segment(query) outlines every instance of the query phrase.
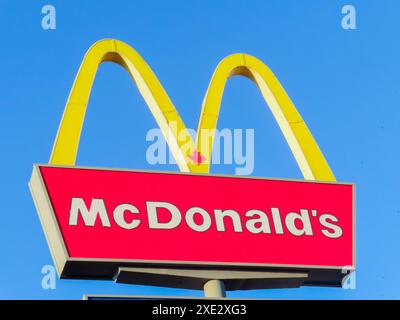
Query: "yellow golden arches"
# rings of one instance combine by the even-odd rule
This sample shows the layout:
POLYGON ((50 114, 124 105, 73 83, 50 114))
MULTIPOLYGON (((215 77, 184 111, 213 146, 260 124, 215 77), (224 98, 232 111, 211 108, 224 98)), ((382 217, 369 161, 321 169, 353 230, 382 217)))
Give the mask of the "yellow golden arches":
POLYGON ((106 39, 95 43, 87 52, 77 75, 69 96, 53 148, 49 164, 75 165, 81 131, 93 81, 99 65, 105 61, 112 61, 121 65, 129 72, 157 122, 176 160, 181 171, 209 173, 214 133, 217 123, 221 101, 225 85, 228 78, 235 75, 242 75, 248 77, 256 83, 280 127, 293 153, 305 179, 315 180, 335 181, 334 176, 319 148, 298 112, 277 79, 267 66, 257 59, 251 56, 243 54, 234 54, 223 59, 215 71, 204 99, 197 134, 196 143, 193 142, 183 122, 162 86, 150 68, 137 52, 130 46, 120 41, 111 39, 106 39), (207 160, 200 164, 193 163, 189 156, 198 150, 207 160))
MULTIPOLYGON (((171 130, 171 123, 176 127, 176 132, 186 131, 185 127, 168 96, 151 69, 136 51, 128 45, 120 41, 110 39, 106 39, 97 42, 89 49, 85 56, 72 87, 64 112, 53 148, 49 164, 74 165, 76 158, 82 126, 93 82, 95 76, 99 65, 103 62, 108 61, 112 61, 121 65, 130 73, 144 99, 149 107, 155 119, 160 127, 179 166, 182 171, 191 171, 192 164, 187 162, 184 155, 182 155, 181 150, 186 142, 182 140, 179 146, 175 131, 171 130)), ((193 141, 188 141, 190 148, 194 149, 193 141)))
MULTIPOLYGON (((223 59, 217 67, 211 80, 205 97, 203 101, 202 109, 198 126, 198 133, 196 143, 198 150, 212 150, 213 140, 213 135, 199 135, 200 129, 207 130, 214 130, 217 126, 222 96, 227 79, 233 76, 239 75, 244 76, 254 81, 260 90, 264 98, 275 118, 292 151, 305 179, 316 180, 334 181, 335 177, 330 169, 328 164, 308 128, 285 91, 273 73, 263 62, 252 56, 244 54, 234 54, 223 59)), ((209 162, 204 165, 209 166, 209 162)))

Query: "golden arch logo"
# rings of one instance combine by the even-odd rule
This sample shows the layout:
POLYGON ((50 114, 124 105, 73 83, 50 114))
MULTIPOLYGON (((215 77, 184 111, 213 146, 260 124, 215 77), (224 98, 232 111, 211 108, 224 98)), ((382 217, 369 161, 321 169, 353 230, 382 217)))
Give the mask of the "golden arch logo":
POLYGON ((75 165, 81 131, 92 86, 98 67, 102 62, 111 61, 123 66, 130 74, 151 111, 164 136, 179 167, 182 172, 209 173, 210 167, 213 141, 219 115, 221 102, 226 82, 231 77, 239 75, 249 78, 257 85, 279 126, 294 156, 303 175, 306 180, 336 181, 333 173, 305 123, 287 94, 273 73, 263 62, 252 56, 240 53, 231 55, 223 59, 215 70, 204 98, 199 119, 196 141, 193 141, 173 104, 164 89, 151 69, 144 60, 132 47, 125 43, 114 39, 105 39, 97 42, 89 49, 85 56, 78 72, 70 93, 54 144, 49 164, 56 165, 75 165), (193 163, 193 154, 199 154, 206 160, 201 163, 193 163))

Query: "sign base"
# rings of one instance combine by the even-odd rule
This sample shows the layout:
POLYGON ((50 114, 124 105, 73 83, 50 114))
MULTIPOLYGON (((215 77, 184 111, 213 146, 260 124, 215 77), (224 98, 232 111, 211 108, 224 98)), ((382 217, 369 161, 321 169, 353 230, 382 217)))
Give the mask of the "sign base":
POLYGON ((261 289, 284 288, 296 288, 302 286, 308 278, 308 273, 286 272, 253 271, 231 270, 205 269, 173 268, 163 268, 119 267, 115 279, 117 283, 144 285, 148 285, 199 290, 203 290, 206 284, 213 280, 220 280, 224 284, 226 291, 237 290, 261 289))

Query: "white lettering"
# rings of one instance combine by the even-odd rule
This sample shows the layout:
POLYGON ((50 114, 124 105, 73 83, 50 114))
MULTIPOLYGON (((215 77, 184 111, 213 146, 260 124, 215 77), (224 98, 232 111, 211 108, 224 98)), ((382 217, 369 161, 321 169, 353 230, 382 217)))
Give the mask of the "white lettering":
POLYGON ((133 229, 139 226, 141 220, 133 219, 128 223, 125 218, 125 212, 127 211, 131 213, 139 213, 139 211, 135 206, 128 204, 122 204, 117 206, 114 210, 113 214, 115 222, 121 227, 128 230, 133 229))
POLYGON ((78 217, 79 213, 80 213, 85 225, 88 226, 94 226, 98 216, 100 217, 101 222, 104 227, 111 227, 110 223, 103 199, 92 199, 89 211, 87 208, 83 199, 81 198, 72 198, 70 212, 69 221, 69 225, 78 225, 78 217))
POLYGON ((178 226, 181 222, 182 218, 179 209, 175 206, 167 202, 153 202, 150 201, 146 202, 148 217, 149 227, 153 229, 172 229, 178 226), (171 217, 168 222, 159 222, 157 208, 163 208, 169 211, 171 217))

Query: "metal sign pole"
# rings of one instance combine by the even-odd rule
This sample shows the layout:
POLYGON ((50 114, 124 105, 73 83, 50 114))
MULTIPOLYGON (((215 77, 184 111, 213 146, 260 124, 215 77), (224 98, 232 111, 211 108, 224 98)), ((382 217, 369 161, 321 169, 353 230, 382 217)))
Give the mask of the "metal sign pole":
POLYGON ((226 297, 225 286, 223 281, 221 280, 208 280, 204 285, 204 293, 205 297, 212 298, 222 298, 226 297))

